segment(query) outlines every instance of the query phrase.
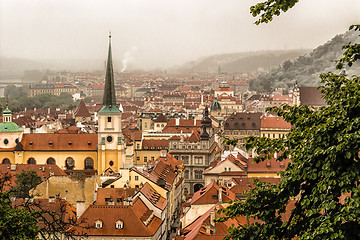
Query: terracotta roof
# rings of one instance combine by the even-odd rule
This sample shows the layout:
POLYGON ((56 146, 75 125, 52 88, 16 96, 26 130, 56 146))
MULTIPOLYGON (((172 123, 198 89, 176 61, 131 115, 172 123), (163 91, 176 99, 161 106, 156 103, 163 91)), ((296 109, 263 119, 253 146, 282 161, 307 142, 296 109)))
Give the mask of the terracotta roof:
POLYGON ((97 151, 98 135, 96 134, 49 134, 37 133, 35 134, 24 134, 21 143, 25 151, 97 151))
POLYGON ((75 126, 69 126, 69 127, 59 130, 56 132, 54 133, 61 134, 67 134, 72 133, 70 134, 82 133, 80 129, 75 126))
POLYGON ((129 197, 133 198, 132 197, 136 194, 136 189, 134 188, 125 188, 127 189, 121 188, 98 188, 97 193, 96 201, 95 205, 108 205, 109 200, 113 200, 116 205, 123 205, 123 200, 129 197), (118 199, 122 199, 119 202, 118 199))
POLYGON ((140 189, 140 192, 156 207, 162 210, 164 210, 167 205, 168 201, 164 198, 147 182, 146 182, 143 187, 143 188, 140 189))
POLYGON ((168 121, 166 117, 161 113, 157 118, 152 121, 156 122, 167 122, 168 121))
MULTIPOLYGON (((225 215, 222 214, 220 216, 217 212, 218 209, 223 209, 223 206, 220 204, 216 204, 191 224, 184 229, 185 235, 183 239, 188 240, 208 239, 212 240, 216 239, 217 240, 223 239, 228 233, 227 229, 233 224, 236 226, 243 223, 238 221, 239 218, 231 219, 225 222, 215 223, 215 229, 212 228, 208 234, 206 231, 206 226, 210 226, 210 213, 214 210, 216 219, 217 218, 225 215)), ((244 223, 247 223, 245 220, 244 223)))
POLYGON ((281 162, 277 161, 277 159, 275 158, 273 158, 270 160, 267 159, 259 163, 253 162, 253 158, 249 158, 247 171, 249 172, 247 173, 276 173, 280 171, 284 171, 287 165, 290 161, 289 159, 286 159, 281 162))
POLYGON ((257 179, 263 182, 274 183, 272 184, 277 184, 280 182, 280 178, 253 178, 245 177, 242 177, 238 178, 233 178, 231 182, 235 183, 233 184, 236 184, 229 189, 237 195, 235 196, 247 196, 242 192, 250 190, 250 188, 251 188, 255 187, 253 181, 253 179, 257 179))
MULTIPOLYGON (((194 194, 191 200, 191 204, 215 204, 219 201, 218 198, 219 185, 214 181, 210 183, 210 184, 196 192, 194 194)), ((227 202, 236 200, 236 197, 234 193, 225 186, 222 186, 222 200, 223 202, 227 202)))
POLYGON ((75 228, 76 235, 99 236, 117 236, 138 237, 153 236, 162 224, 162 220, 150 213, 151 210, 137 197, 132 206, 124 206, 94 205, 88 208, 79 219, 79 227, 75 228), (122 229, 116 229, 115 224, 119 219, 124 223, 122 229), (102 228, 98 229, 94 227, 95 221, 98 220, 102 221, 102 228), (92 226, 86 230, 85 226, 92 226), (145 221, 149 221, 148 225, 145 221))
POLYGON ((133 141, 141 141, 142 139, 142 131, 140 130, 134 130, 124 129, 123 131, 123 135, 127 137, 133 141))
POLYGON ((261 120, 261 128, 264 129, 268 128, 269 129, 289 129, 291 128, 291 124, 287 122, 282 118, 284 117, 274 117, 268 116, 270 117, 262 117, 261 120))
POLYGON ((167 149, 168 147, 168 140, 160 139, 143 139, 142 142, 142 149, 145 150, 152 150, 167 149))
POLYGON ((67 174, 59 167, 55 164, 0 164, 0 173, 5 174, 3 173, 7 173, 12 176, 10 180, 7 185, 6 185, 4 190, 8 190, 11 187, 16 185, 15 181, 16 179, 15 174, 19 174, 23 171, 35 171, 37 175, 41 177, 42 180, 49 178, 51 176, 66 176, 67 174))
POLYGON ((227 87, 220 87, 215 90, 216 91, 233 91, 231 88, 227 87))
POLYGON ((183 139, 186 141, 190 143, 195 143, 200 141, 200 135, 198 131, 193 131, 191 135, 187 138, 183 139))
POLYGON ((90 115, 89 111, 86 106, 84 101, 82 100, 81 100, 79 105, 74 114, 76 118, 77 117, 91 117, 91 113, 90 115))
MULTIPOLYGON (((42 229, 47 229, 51 231, 54 229, 48 229, 49 225, 44 223, 44 217, 47 221, 52 222, 55 224, 59 224, 59 216, 64 223, 68 223, 68 226, 61 226, 65 228, 72 226, 69 224, 76 221, 76 208, 70 204, 70 203, 63 199, 56 199, 52 202, 49 201, 49 199, 34 199, 33 204, 30 204, 29 207, 34 210, 40 211, 42 214, 42 218, 41 216, 42 221, 38 221, 37 226, 42 229), (54 216, 54 212, 60 214, 54 216), (54 219, 56 222, 58 223, 54 223, 54 219), (41 209, 38 207, 41 206, 41 209)), ((24 206, 24 199, 18 199, 14 203, 15 207, 20 207, 24 206)))
POLYGON ((213 162, 210 167, 205 170, 203 174, 212 174, 208 172, 221 165, 226 161, 229 161, 235 165, 243 171, 227 171, 223 170, 223 171, 219 173, 215 173, 213 174, 220 175, 246 175, 247 170, 245 166, 247 165, 247 161, 241 160, 235 157, 231 154, 230 154, 222 161, 217 161, 216 164, 216 166, 213 162))
POLYGON ((321 92, 316 88, 318 87, 299 87, 300 95, 300 102, 302 105, 315 106, 322 106, 326 105, 326 104, 325 100, 320 96, 322 96, 321 92))

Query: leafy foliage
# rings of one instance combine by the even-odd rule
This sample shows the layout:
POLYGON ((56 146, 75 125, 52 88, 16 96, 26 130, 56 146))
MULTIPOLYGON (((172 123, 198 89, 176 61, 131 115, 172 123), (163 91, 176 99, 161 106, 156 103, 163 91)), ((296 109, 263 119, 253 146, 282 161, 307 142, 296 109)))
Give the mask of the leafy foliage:
MULTIPOLYGON (((347 64, 350 68, 353 64, 355 62, 360 59, 360 44, 358 43, 356 43, 352 44, 351 42, 344 46, 343 45, 343 50, 345 50, 344 55, 338 62, 336 67, 337 69, 341 69, 343 67, 343 63, 347 63, 347 64)), ((360 31, 360 26, 359 24, 357 25, 351 25, 349 29, 350 30, 354 29, 354 31, 360 31)))
POLYGON ((223 211, 229 218, 241 215, 259 221, 246 226, 234 227, 229 232, 232 239, 306 239, 356 239, 360 237, 360 186, 358 185, 360 173, 359 151, 360 145, 360 77, 349 77, 329 73, 321 75, 321 80, 325 87, 321 89, 328 105, 316 111, 308 106, 283 106, 279 108, 269 108, 294 126, 286 139, 271 139, 250 137, 245 145, 249 149, 255 149, 261 157, 256 160, 261 161, 270 156, 275 152, 282 153, 278 159, 280 161, 291 156, 291 161, 281 176, 282 178, 278 186, 257 182, 257 188, 251 190, 245 202, 236 202, 223 211), (288 219, 281 216, 292 199, 296 199, 295 206, 288 219), (345 198, 344 202, 339 202, 341 197, 345 198))
POLYGON ((267 23, 273 20, 273 16, 278 16, 282 13, 280 12, 285 12, 294 6, 299 0, 269 0, 267 1, 258 3, 255 5, 250 7, 250 12, 254 18, 255 17, 260 16, 260 18, 254 23, 258 25, 261 23, 267 23))
POLYGON ((10 85, 5 88, 5 94, 6 98, 0 99, 0 101, 4 106, 7 101, 14 112, 23 111, 25 108, 30 109, 36 108, 41 109, 45 109, 49 108, 53 109, 55 108, 59 108, 63 110, 68 110, 76 107, 79 103, 74 102, 71 93, 61 93, 60 96, 57 96, 49 94, 45 94, 37 95, 33 97, 27 97, 27 89, 24 87, 17 87, 13 85, 10 85))
POLYGON ((13 206, 10 197, 10 193, 3 191, 4 187, 10 179, 10 175, 6 174, 2 174, 0 178, 0 239, 36 239, 39 232, 39 229, 36 224, 37 223, 36 219, 37 213, 36 211, 24 209, 24 208, 20 209, 13 206))
MULTIPOLYGON (((250 190, 248 196, 244 202, 236 202, 221 211, 227 216, 217 220, 224 221, 230 218, 243 216, 250 220, 246 225, 229 227, 229 233, 225 239, 360 239, 360 154, 360 77, 354 75, 349 77, 345 74, 336 74, 329 72, 320 75, 323 96, 327 105, 316 110, 307 106, 288 106, 274 107, 267 110, 273 111, 294 126, 286 138, 278 139, 273 139, 249 137, 245 145, 247 149, 254 149, 260 156, 255 161, 262 161, 276 153, 280 153, 279 162, 289 157, 291 161, 281 174, 281 180, 278 186, 255 181, 256 188, 250 190), (286 209, 290 207, 291 211, 286 209)), ((272 16, 280 14, 280 10, 285 11, 298 1, 281 1, 269 0, 262 4, 259 9, 266 12, 261 22, 267 22, 272 20, 272 16)), ((360 51, 359 45, 350 43, 344 46, 345 54, 338 62, 337 68, 341 68, 345 62, 350 66, 359 58, 360 51)), ((360 30, 359 24, 351 27, 351 29, 360 30)), ((261 12, 255 12, 256 16, 261 12)))
POLYGON ((16 181, 15 179, 16 185, 11 190, 11 194, 13 197, 20 198, 28 198, 32 197, 30 191, 30 190, 34 188, 39 184, 41 183, 41 177, 37 175, 37 173, 33 170, 29 171, 23 171, 19 174, 16 175, 16 181))

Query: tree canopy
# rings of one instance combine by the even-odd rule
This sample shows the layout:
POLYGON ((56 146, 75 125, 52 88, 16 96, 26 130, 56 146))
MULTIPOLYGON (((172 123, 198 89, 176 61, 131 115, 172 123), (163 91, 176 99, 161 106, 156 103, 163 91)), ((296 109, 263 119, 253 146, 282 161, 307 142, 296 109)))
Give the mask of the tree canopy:
MULTIPOLYGON (((256 188, 250 190, 245 202, 235 202, 223 210, 226 216, 217 220, 224 221, 230 218, 242 216, 252 220, 247 224, 230 228, 226 239, 360 239, 360 154, 360 77, 343 74, 335 74, 330 72, 319 75, 323 86, 321 90, 327 105, 317 110, 307 106, 288 106, 269 108, 294 126, 286 138, 274 139, 249 137, 245 145, 247 149, 253 149, 260 155, 254 160, 259 162, 272 157, 274 153, 279 153, 279 162, 290 157, 291 161, 281 175, 281 182, 277 185, 255 181, 256 188), (288 216, 283 216, 287 210, 288 216)), ((257 24, 271 21, 273 16, 294 6, 297 1, 290 1, 270 0, 252 7, 251 11, 254 16, 262 14, 257 24)), ((337 63, 337 68, 341 69, 345 63, 350 67, 359 57, 360 51, 358 43, 344 45, 345 54, 337 63)), ((359 30, 359 24, 349 29, 359 30)), ((227 141, 231 144, 236 144, 236 141, 227 141)))

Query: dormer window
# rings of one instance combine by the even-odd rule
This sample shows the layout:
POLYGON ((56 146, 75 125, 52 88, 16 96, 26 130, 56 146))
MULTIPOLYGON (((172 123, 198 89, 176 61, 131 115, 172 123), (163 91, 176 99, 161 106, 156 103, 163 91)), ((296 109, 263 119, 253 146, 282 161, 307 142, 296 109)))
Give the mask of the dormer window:
POLYGON ((123 229, 124 227, 124 222, 122 220, 118 220, 117 222, 116 220, 115 227, 117 229, 123 229))
POLYGON ((95 223, 95 228, 98 229, 102 229, 103 225, 103 222, 100 220, 96 220, 95 223))

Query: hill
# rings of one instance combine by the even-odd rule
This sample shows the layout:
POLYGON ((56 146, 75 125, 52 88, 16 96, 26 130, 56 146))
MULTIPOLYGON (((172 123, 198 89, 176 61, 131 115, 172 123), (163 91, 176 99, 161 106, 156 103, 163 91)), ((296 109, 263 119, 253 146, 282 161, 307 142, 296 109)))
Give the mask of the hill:
POLYGON ((293 59, 309 51, 310 50, 278 50, 276 51, 269 51, 249 52, 237 53, 221 54, 200 58, 198 60, 189 62, 183 65, 174 67, 168 71, 179 73, 187 73, 210 72, 216 73, 220 65, 221 71, 231 73, 248 73, 268 70, 272 67, 276 66, 288 59, 293 59))
MULTIPOLYGON (((320 79, 319 77, 320 73, 332 71, 333 72, 337 72, 335 65, 336 60, 341 58, 343 53, 342 46, 343 46, 350 42, 360 42, 360 38, 358 34, 353 31, 349 31, 347 32, 336 36, 326 43, 318 47, 309 53, 301 56, 293 60, 287 60, 278 66, 263 74, 258 75, 256 78, 250 80, 249 84, 250 90, 262 92, 269 92, 277 88, 283 88, 288 89, 293 87, 296 82, 301 86, 320 86, 320 79)), ((346 69, 348 75, 360 74, 360 63, 358 62, 350 68, 346 69)))

